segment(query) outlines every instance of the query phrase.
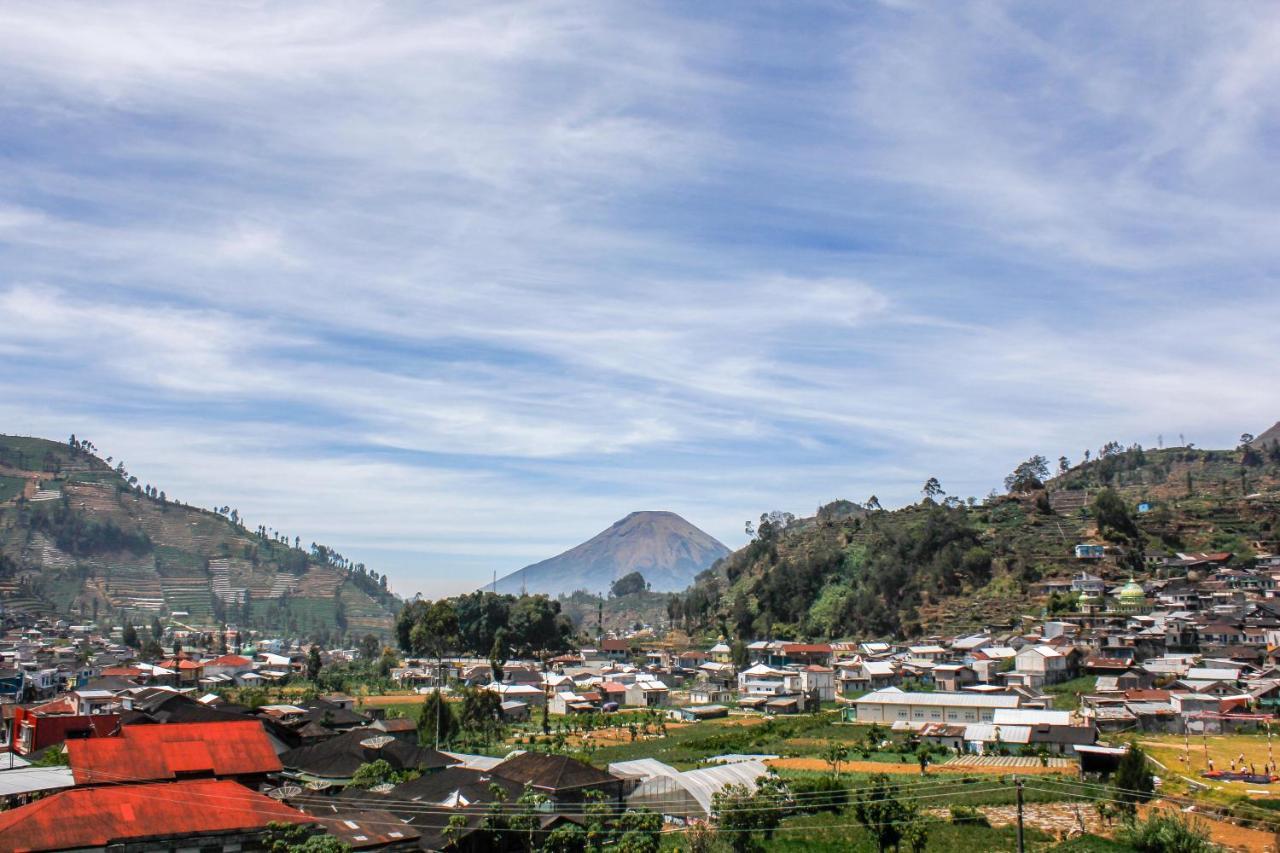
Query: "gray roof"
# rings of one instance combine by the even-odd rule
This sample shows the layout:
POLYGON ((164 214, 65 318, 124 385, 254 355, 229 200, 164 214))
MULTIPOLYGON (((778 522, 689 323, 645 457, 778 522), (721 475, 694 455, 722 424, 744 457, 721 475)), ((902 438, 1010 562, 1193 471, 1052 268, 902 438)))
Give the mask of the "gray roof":
POLYGON ((1015 708, 1020 705, 1021 697, 1014 695, 987 695, 972 693, 923 692, 909 693, 891 687, 878 690, 855 700, 853 704, 880 704, 946 707, 1005 708, 1015 708))

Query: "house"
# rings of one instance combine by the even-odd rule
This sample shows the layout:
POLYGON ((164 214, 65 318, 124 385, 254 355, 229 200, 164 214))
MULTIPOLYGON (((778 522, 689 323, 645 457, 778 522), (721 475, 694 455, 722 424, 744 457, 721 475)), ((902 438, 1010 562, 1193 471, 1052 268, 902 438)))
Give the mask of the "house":
POLYGON ((70 739, 104 737, 112 734, 120 727, 121 719, 119 714, 80 714, 74 697, 64 696, 56 700, 32 707, 14 706, 11 740, 13 751, 20 755, 27 755, 70 739))
POLYGON ((830 644, 799 644, 793 643, 783 645, 781 650, 785 665, 794 666, 807 666, 811 665, 830 666, 833 661, 833 653, 830 644))
POLYGON ((805 666, 800 668, 798 686, 800 691, 810 697, 816 697, 819 702, 835 701, 835 672, 832 667, 814 664, 805 666))
POLYGON ((733 699, 733 690, 708 683, 698 683, 689 688, 688 695, 688 701, 694 705, 712 705, 726 703, 733 699))
POLYGON ((658 707, 668 704, 668 689, 665 684, 655 679, 645 678, 638 678, 634 683, 626 686, 625 701, 627 705, 639 707, 658 707))
POLYGON ((1052 646, 1042 644, 1025 647, 1019 651, 1015 659, 1015 671, 1029 687, 1038 688, 1068 680, 1070 676, 1068 657, 1052 646))
POLYGON ((696 705, 670 709, 667 714, 673 718, 687 722, 695 722, 728 716, 728 709, 725 705, 712 704, 708 705, 696 705))
POLYGON ((971 667, 961 664, 938 664, 933 667, 933 677, 938 689, 947 692, 957 692, 962 688, 976 683, 978 679, 976 673, 971 667))
POLYGON ((445 809, 461 809, 494 802, 499 795, 492 790, 496 786, 508 802, 515 802, 524 791, 520 785, 491 771, 455 766, 383 789, 348 788, 336 800, 363 808, 368 807, 387 810, 402 820, 414 821, 427 806, 445 809))
POLYGON ((854 700, 857 722, 895 723, 900 721, 911 723, 941 722, 952 723, 991 722, 996 709, 1021 707, 1021 697, 1015 694, 989 695, 970 693, 908 693, 891 686, 854 700))
POLYGON ((852 693, 874 690, 897 684, 899 680, 898 667, 892 661, 864 661, 860 663, 840 664, 836 675, 840 693, 846 695, 852 693))
POLYGON ((252 787, 265 780, 268 774, 280 772, 282 765, 260 722, 246 719, 241 721, 124 726, 117 736, 67 741, 67 757, 77 785, 93 785, 161 781, 203 777, 235 780, 252 787))
POLYGON ((621 803, 623 794, 623 780, 597 768, 568 756, 531 752, 525 752, 507 759, 494 767, 492 773, 547 796, 553 805, 584 803, 588 792, 599 792, 606 801, 621 803))
POLYGON ((708 653, 711 661, 716 663, 727 664, 732 663, 732 649, 723 639, 711 648, 708 653))
POLYGON ((628 660, 631 654, 631 646, 629 641, 621 639, 605 639, 600 644, 599 650, 607 659, 617 661, 624 661, 628 660))
POLYGON ((908 654, 911 660, 935 662, 946 660, 950 657, 950 652, 944 647, 937 645, 918 645, 908 647, 908 654))
POLYGON ((197 847, 202 851, 235 851, 261 848, 261 836, 270 824, 310 825, 315 820, 276 800, 228 780, 188 780, 165 785, 137 784, 66 790, 21 807, 0 813, 0 849, 16 851, 152 850, 183 850, 197 847))
POLYGON ((757 699, 766 699, 795 692, 798 688, 798 675, 795 671, 776 669, 763 664, 758 664, 738 673, 738 688, 740 700, 757 699))
POLYGON ((346 786, 360 766, 380 759, 388 762, 394 770, 414 770, 429 773, 462 763, 456 759, 430 748, 416 746, 372 729, 356 729, 314 744, 303 746, 287 751, 279 756, 285 777, 303 782, 327 783, 331 785, 346 786))
POLYGON ((257 668, 252 660, 240 655, 228 654, 204 662, 203 678, 210 678, 222 676, 228 677, 240 684, 238 677, 245 673, 251 673, 257 668))
MULTIPOLYGON (((1100 560, 1105 558, 1105 546, 1097 544, 1082 544, 1075 545, 1074 550, 1075 558, 1079 560, 1100 560)), ((1073 590, 1075 588, 1073 583, 1073 590)))

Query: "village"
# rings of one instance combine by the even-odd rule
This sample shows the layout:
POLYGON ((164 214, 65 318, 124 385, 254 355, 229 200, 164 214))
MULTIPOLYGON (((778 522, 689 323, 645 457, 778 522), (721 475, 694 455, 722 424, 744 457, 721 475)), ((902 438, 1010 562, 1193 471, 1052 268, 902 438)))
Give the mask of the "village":
MULTIPOLYGON (((452 656, 407 658, 387 648, 327 649, 257 636, 246 639, 230 624, 215 638, 159 623, 149 659, 121 631, 12 614, 0 650, 0 750, 0 848, 54 850, 138 844, 153 850, 195 834, 231 850, 265 843, 284 824, 337 839, 343 849, 468 850, 493 845, 519 811, 537 832, 566 838, 604 816, 649 815, 655 845, 722 820, 726 795, 752 795, 770 778, 788 781, 801 802, 840 806, 865 773, 1000 783, 975 801, 998 812, 1014 793, 1014 778, 1039 780, 1042 811, 1026 830, 1050 839, 1106 831, 1101 792, 1128 752, 1140 743, 1162 799, 1198 810, 1230 830, 1271 833, 1276 821, 1248 803, 1274 799, 1280 778, 1270 740, 1280 689, 1280 559, 1263 555, 1245 567, 1229 553, 1147 554, 1148 582, 1134 581, 1105 548, 1076 547, 1077 572, 1042 583, 1047 612, 1016 626, 908 642, 806 642, 740 637, 682 646, 652 627, 596 638, 575 652, 500 663, 452 656), (375 653, 382 671, 377 688, 324 692, 324 672, 372 672, 375 653), (813 779, 826 776, 837 783, 813 791, 813 779)), ((779 839, 794 819, 780 812, 779 839)))

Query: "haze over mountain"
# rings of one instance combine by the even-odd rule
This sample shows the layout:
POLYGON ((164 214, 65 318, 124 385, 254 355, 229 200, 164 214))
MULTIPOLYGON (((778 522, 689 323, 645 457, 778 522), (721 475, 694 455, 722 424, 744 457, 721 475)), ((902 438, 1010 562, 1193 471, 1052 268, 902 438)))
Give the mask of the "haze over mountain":
POLYGON ((678 591, 689 586, 696 575, 730 553, 726 546, 675 513, 664 511, 642 511, 631 513, 589 540, 556 556, 528 566, 497 580, 497 592, 518 593, 523 589, 531 593, 566 594, 578 590, 606 592, 615 580, 634 571, 641 572, 653 591, 678 591))

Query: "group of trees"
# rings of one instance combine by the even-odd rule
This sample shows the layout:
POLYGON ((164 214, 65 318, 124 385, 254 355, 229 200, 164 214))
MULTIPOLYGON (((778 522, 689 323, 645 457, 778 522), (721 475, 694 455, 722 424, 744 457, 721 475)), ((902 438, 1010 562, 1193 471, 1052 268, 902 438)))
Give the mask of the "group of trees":
POLYGON ((725 576, 734 591, 730 601, 721 596, 719 577, 706 577, 668 607, 668 612, 696 625, 721 616, 720 633, 731 636, 811 636, 886 635, 914 626, 915 610, 928 595, 953 594, 984 583, 990 578, 993 556, 983 545, 970 508, 959 504, 939 504, 931 499, 908 513, 878 512, 846 520, 835 526, 793 527, 791 532, 768 541, 760 539, 725 560, 725 576), (849 534, 857 535, 857 543, 848 544, 849 534))
POLYGON ((31 529, 43 533, 53 540, 62 551, 78 556, 89 556, 97 554, 125 551, 136 554, 146 554, 152 550, 152 542, 144 530, 126 531, 110 520, 97 521, 73 510, 65 499, 43 502, 29 508, 29 525, 31 529))
POLYGON ((614 581, 610 589, 610 595, 614 597, 621 597, 643 592, 649 589, 649 585, 639 571, 633 571, 614 581))
POLYGON ((575 647, 573 623, 560 612, 560 604, 544 595, 516 596, 479 591, 450 599, 429 600, 419 599, 407 603, 398 616, 394 630, 400 648, 410 654, 440 659, 449 654, 487 656, 499 666, 511 656, 535 656, 565 652, 575 647))

